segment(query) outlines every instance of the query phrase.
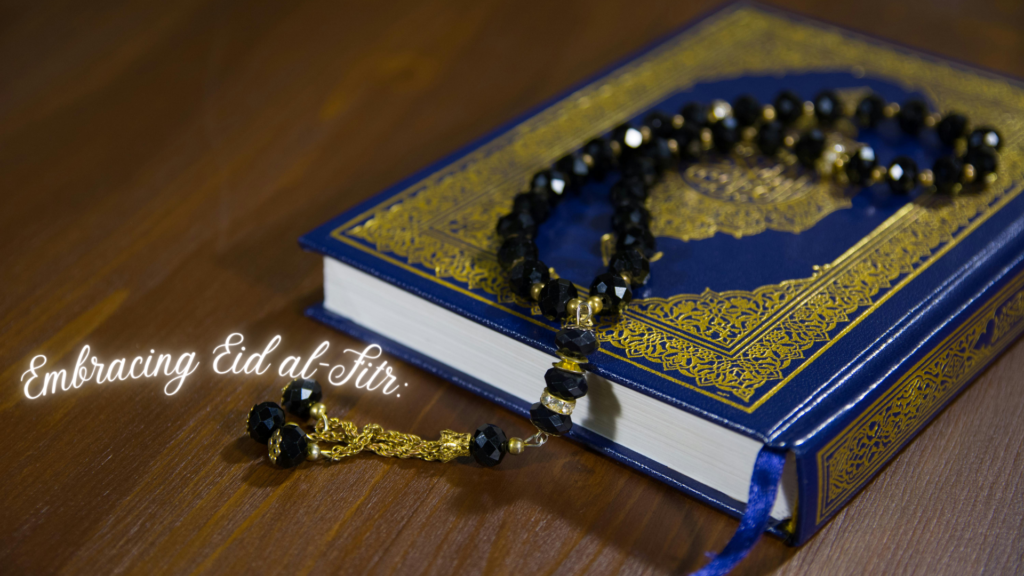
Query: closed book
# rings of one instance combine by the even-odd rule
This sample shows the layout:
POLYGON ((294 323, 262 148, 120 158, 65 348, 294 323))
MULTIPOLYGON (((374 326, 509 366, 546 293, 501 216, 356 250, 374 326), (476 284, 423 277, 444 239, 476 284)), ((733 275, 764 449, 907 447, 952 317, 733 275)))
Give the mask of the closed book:
MULTIPOLYGON (((494 226, 534 175, 585 143, 625 122, 640 124, 652 109, 675 115, 686 102, 733 101, 744 93, 769 103, 785 88, 808 100, 824 89, 834 90, 847 107, 872 92, 893 103, 920 98, 935 112, 963 112, 974 126, 994 125, 1003 137, 995 179, 968 185, 955 197, 935 195, 920 187, 909 195, 894 194, 884 183, 857 190, 806 168, 755 153, 713 154, 669 170, 647 199, 660 257, 651 263, 651 276, 621 318, 597 321, 600 350, 590 357, 589 394, 577 405, 570 437, 735 516, 743 513, 755 459, 764 445, 787 451, 787 461, 769 530, 797 545, 811 536, 842 507, 1024 329, 1024 198, 1024 86, 1015 81, 789 15, 749 5, 723 10, 687 28, 320 226, 300 239, 301 246, 324 256, 325 300, 308 314, 525 416, 544 388, 543 374, 556 359, 554 334, 563 324, 544 318, 536 306, 512 293, 496 258, 499 241, 494 226)), ((611 230, 610 180, 589 182, 560 202, 536 235, 541 259, 585 295, 595 275, 605 270, 608 253, 602 237, 611 230)), ((910 137, 891 119, 868 131, 838 126, 826 152, 840 158, 858 142, 872 145, 881 164, 906 155, 924 170, 949 151, 929 129, 910 137)))

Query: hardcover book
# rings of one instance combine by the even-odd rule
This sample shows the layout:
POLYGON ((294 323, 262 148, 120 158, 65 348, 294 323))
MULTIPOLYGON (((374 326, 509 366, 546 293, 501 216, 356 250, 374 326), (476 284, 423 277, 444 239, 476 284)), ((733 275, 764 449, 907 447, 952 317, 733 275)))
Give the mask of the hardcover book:
MULTIPOLYGON (((909 196, 893 195, 884 184, 855 191, 799 167, 756 155, 714 156, 669 172, 648 200, 661 257, 621 319, 596 324, 601 350, 591 357, 591 393, 577 406, 571 437, 733 515, 742 514, 756 454, 765 445, 786 450, 789 456, 770 531, 801 544, 833 516, 1024 328, 1024 198, 1024 85, 995 75, 778 12, 741 5, 706 18, 339 216, 301 238, 301 246, 325 256, 325 302, 307 313, 524 415, 543 389, 543 374, 556 359, 552 335, 562 326, 511 292, 497 263, 495 225, 535 173, 626 120, 640 123, 651 109, 673 114, 689 101, 732 100, 745 93, 769 103, 784 88, 809 99, 822 89, 834 89, 848 102, 873 92, 894 103, 921 97, 937 112, 959 111, 975 125, 997 125, 1003 140, 997 178, 985 187, 945 201, 919 191, 909 196)), ((586 294, 590 279, 604 268, 601 238, 611 228, 608 183, 589 183, 555 209, 536 237, 542 259, 586 294)), ((887 125, 856 136, 873 147, 882 163, 904 154, 926 168, 944 151, 933 137, 913 138, 887 125)))

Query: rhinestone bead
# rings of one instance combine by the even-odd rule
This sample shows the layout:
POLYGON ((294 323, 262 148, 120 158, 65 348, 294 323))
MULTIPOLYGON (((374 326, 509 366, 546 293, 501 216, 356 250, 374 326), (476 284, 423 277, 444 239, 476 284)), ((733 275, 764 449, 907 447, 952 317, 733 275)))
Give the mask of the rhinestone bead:
POLYGON ((733 114, 740 126, 744 127, 753 125, 761 118, 762 112, 762 106, 758 100, 750 95, 741 95, 733 104, 733 114))
POLYGON ((282 405, 285 410, 299 418, 305 419, 309 419, 311 407, 322 400, 322 390, 320 385, 317 381, 310 379, 295 379, 288 384, 285 388, 282 395, 282 405))
POLYGON ((569 185, 567 177, 559 171, 555 170, 546 170, 538 173, 531 179, 531 191, 542 195, 552 205, 557 203, 563 196, 567 190, 569 185))
POLYGON ((846 173, 851 183, 855 185, 864 185, 868 183, 871 177, 872 170, 876 167, 877 163, 875 153, 872 147, 865 145, 852 154, 846 166, 846 173))
POLYGON ((587 394, 588 388, 586 376, 581 373, 568 371, 555 368, 550 368, 545 375, 545 381, 548 389, 552 394, 565 399, 577 399, 581 398, 587 394))
POLYGON ((955 113, 949 113, 944 116, 936 126, 936 132, 940 140, 948 146, 953 146, 957 140, 965 135, 967 124, 967 118, 963 115, 955 113))
POLYGON ((797 142, 794 148, 795 155, 800 163, 804 166, 809 168, 813 168, 816 162, 823 152, 825 143, 825 138, 824 134, 821 130, 814 128, 804 133, 797 142))
POLYGON ((996 171, 998 166, 997 155, 992 147, 985 145, 969 149, 964 157, 964 161, 972 165, 975 170, 976 178, 981 178, 996 171))
POLYGON ((544 196, 531 192, 523 192, 515 196, 513 200, 513 212, 528 212, 532 216, 535 223, 539 224, 545 221, 550 214, 551 206, 544 196))
POLYGON ((537 259, 538 255, 538 249, 532 240, 525 236, 513 236, 504 241, 498 251, 497 257, 500 266, 504 269, 510 268, 517 260, 524 259, 537 259))
POLYGON ((292 468, 306 460, 308 439, 305 432, 296 425, 285 425, 274 432, 268 444, 270 459, 278 466, 284 468, 292 468))
POLYGON ((579 153, 572 153, 563 157, 555 164, 555 168, 560 172, 568 176, 572 187, 577 189, 585 183, 590 174, 590 168, 579 153))
POLYGON ((560 398, 551 393, 549 389, 545 389, 542 394, 540 401, 540 403, 549 409, 559 414, 566 415, 571 415, 575 407, 575 400, 568 400, 560 398))
POLYGON ((604 180, 608 172, 614 167, 615 161, 614 153, 608 141, 603 138, 595 138, 587 143, 582 149, 582 153, 589 156, 593 164, 590 168, 590 173, 592 177, 598 180, 604 180))
POLYGON ((530 411, 530 415, 531 421, 538 429, 549 434, 559 436, 571 431, 572 426, 571 416, 567 415, 559 414, 551 410, 539 402, 532 404, 530 411))
POLYGON ((537 228, 537 222, 529 211, 514 211, 499 218, 496 230, 499 237, 506 238, 519 235, 533 236, 537 228))
POLYGON ((932 169, 934 176, 934 184, 938 193, 948 195, 956 194, 961 189, 961 180, 963 173, 963 163, 958 159, 952 156, 937 159, 932 169))
POLYGON ((247 421, 247 434, 254 440, 262 444, 266 444, 274 432, 279 428, 285 424, 285 412, 275 402, 266 402, 254 405, 249 414, 247 421))
POLYGON ((644 124, 651 129, 651 132, 655 135, 663 138, 667 138, 671 137, 675 130, 672 117, 664 112, 658 111, 653 111, 644 119, 644 124))
POLYGON ((485 424, 477 429, 470 440, 469 449, 471 455, 481 466, 490 467, 497 465, 503 460, 507 449, 507 437, 501 428, 492 424, 485 424))
POLYGON ((647 198, 648 192, 647 187, 641 179, 637 178, 624 178, 613 184, 610 190, 610 199, 613 205, 617 207, 622 206, 630 206, 643 203, 647 198))
POLYGON ((714 123, 711 127, 713 142, 715 147, 718 152, 725 154, 729 153, 740 140, 740 135, 739 124, 735 117, 729 116, 714 123))
POLYGON ((649 257, 655 252, 655 240, 652 234, 646 227, 635 226, 624 229, 617 237, 616 244, 617 250, 622 251, 630 249, 638 249, 645 255, 649 257))
POLYGON ((691 102, 686 104, 679 110, 684 119, 684 126, 687 125, 697 128, 701 128, 706 126, 708 122, 708 113, 707 109, 702 103, 696 102, 691 102))
POLYGON ((565 328, 556 332, 555 343, 559 353, 574 358, 583 358, 597 351, 599 347, 595 333, 591 330, 579 328, 565 328))
POLYGON ((968 148, 975 148, 983 145, 987 145, 996 150, 1001 149, 1002 141, 1000 134, 995 130, 989 127, 982 127, 972 131, 967 140, 968 148))
POLYGON ((917 183, 918 168, 915 162, 911 159, 905 156, 901 156, 894 159, 888 168, 886 174, 886 179, 893 193, 898 194, 907 194, 916 187, 917 183))
POLYGON ((622 169, 623 179, 634 178, 640 179, 644 184, 648 188, 654 185, 657 181, 659 177, 658 169, 654 159, 643 155, 631 155, 623 158, 622 169))
POLYGON ((621 313, 632 299, 632 292, 628 283, 618 274, 607 272, 596 277, 590 287, 590 295, 602 297, 603 304, 601 315, 613 315, 621 313))
POLYGON ((519 261, 513 265, 509 271, 508 276, 509 283, 512 290, 515 294, 523 298, 530 298, 530 288, 537 283, 546 284, 550 278, 550 273, 547 266, 542 262, 536 259, 528 258, 519 261))
POLYGON ((766 155, 771 156, 776 154, 783 143, 784 137, 784 126, 779 122, 774 121, 765 123, 761 126, 758 132, 756 142, 761 152, 766 155))
POLYGON ((608 270, 612 273, 620 277, 624 272, 628 274, 631 280, 631 286, 634 288, 644 285, 649 278, 650 270, 650 264, 649 259, 636 249, 618 251, 614 254, 609 262, 608 270))
POLYGON ((797 95, 790 91, 783 91, 777 97, 773 105, 776 112, 776 116, 783 125, 791 125, 803 115, 803 103, 797 95))
POLYGON ((928 106, 921 100, 917 99, 913 99, 908 101, 901 106, 898 115, 898 122, 902 130, 906 133, 912 135, 918 135, 925 125, 925 119, 929 113, 928 106))
POLYGON ((836 93, 830 90, 826 90, 819 93, 814 100, 814 113, 820 123, 827 126, 832 124, 842 117, 842 106, 836 93))
POLYGON ((857 124, 863 127, 872 128, 878 125, 884 117, 884 109, 886 105, 885 100, 875 94, 871 94, 862 99, 858 104, 854 113, 854 118, 857 124))
POLYGON ((677 130, 674 136, 678 147, 678 153, 681 159, 690 161, 699 160, 703 153, 700 130, 699 128, 686 123, 681 129, 677 130))
POLYGON ((638 203, 623 203, 618 205, 612 219, 612 229, 619 232, 633 226, 648 226, 650 219, 650 215, 644 206, 638 203))
POLYGON ((578 292, 574 284, 570 281, 563 278, 548 281, 541 290, 538 300, 538 305, 543 315, 551 319, 556 319, 560 320, 566 318, 568 314, 567 306, 569 301, 578 297, 578 292))

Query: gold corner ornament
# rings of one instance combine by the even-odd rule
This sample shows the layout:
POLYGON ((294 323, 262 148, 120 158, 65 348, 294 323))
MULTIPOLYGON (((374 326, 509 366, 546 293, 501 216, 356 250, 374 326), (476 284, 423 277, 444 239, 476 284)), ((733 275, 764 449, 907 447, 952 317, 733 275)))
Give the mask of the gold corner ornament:
MULTIPOLYGON (((749 290, 715 290, 634 301, 618 326, 597 325, 603 352, 736 409, 754 411, 881 305, 1020 193, 1024 179, 1024 89, 1004 80, 846 34, 744 7, 703 23, 600 80, 582 88, 467 155, 360 214, 331 232, 334 239, 513 315, 542 325, 537 308, 513 295, 495 259, 498 244, 493 225, 536 171, 550 164, 594 134, 604 132, 661 101, 696 84, 751 75, 852 71, 854 75, 880 78, 927 96, 939 109, 965 111, 978 123, 1000 125, 1005 141, 998 178, 982 192, 944 202, 910 202, 833 262, 822 263, 809 276, 749 290)), ((804 180, 798 168, 744 159, 697 165, 669 178, 665 188, 652 194, 655 235, 696 241, 718 233, 746 236, 769 230, 799 232, 813 226, 830 213, 849 205, 831 185, 804 180), (681 206, 702 216, 695 223, 672 219, 681 206)))

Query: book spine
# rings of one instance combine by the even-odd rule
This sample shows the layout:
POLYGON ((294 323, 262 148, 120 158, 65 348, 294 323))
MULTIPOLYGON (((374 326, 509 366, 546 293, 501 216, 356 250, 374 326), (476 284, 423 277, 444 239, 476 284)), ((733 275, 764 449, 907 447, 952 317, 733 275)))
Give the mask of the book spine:
MULTIPOLYGON (((1024 236, 1019 233, 1024 226, 1022 218, 990 246, 994 247, 972 267, 966 267, 963 277, 951 283, 949 288, 922 305, 920 312, 901 326, 893 326, 893 335, 874 349, 867 349, 862 363, 852 363, 836 379, 864 383, 857 388, 866 392, 854 403, 836 407, 823 402, 823 410, 832 411, 831 416, 812 409, 799 418, 809 424, 827 422, 827 426, 804 429, 802 438, 782 432, 773 444, 788 445, 796 454, 800 494, 795 525, 791 527, 793 544, 802 544, 850 501, 904 447, 1024 331, 1024 236)), ((798 430, 800 425, 794 424, 789 430, 798 430)))

